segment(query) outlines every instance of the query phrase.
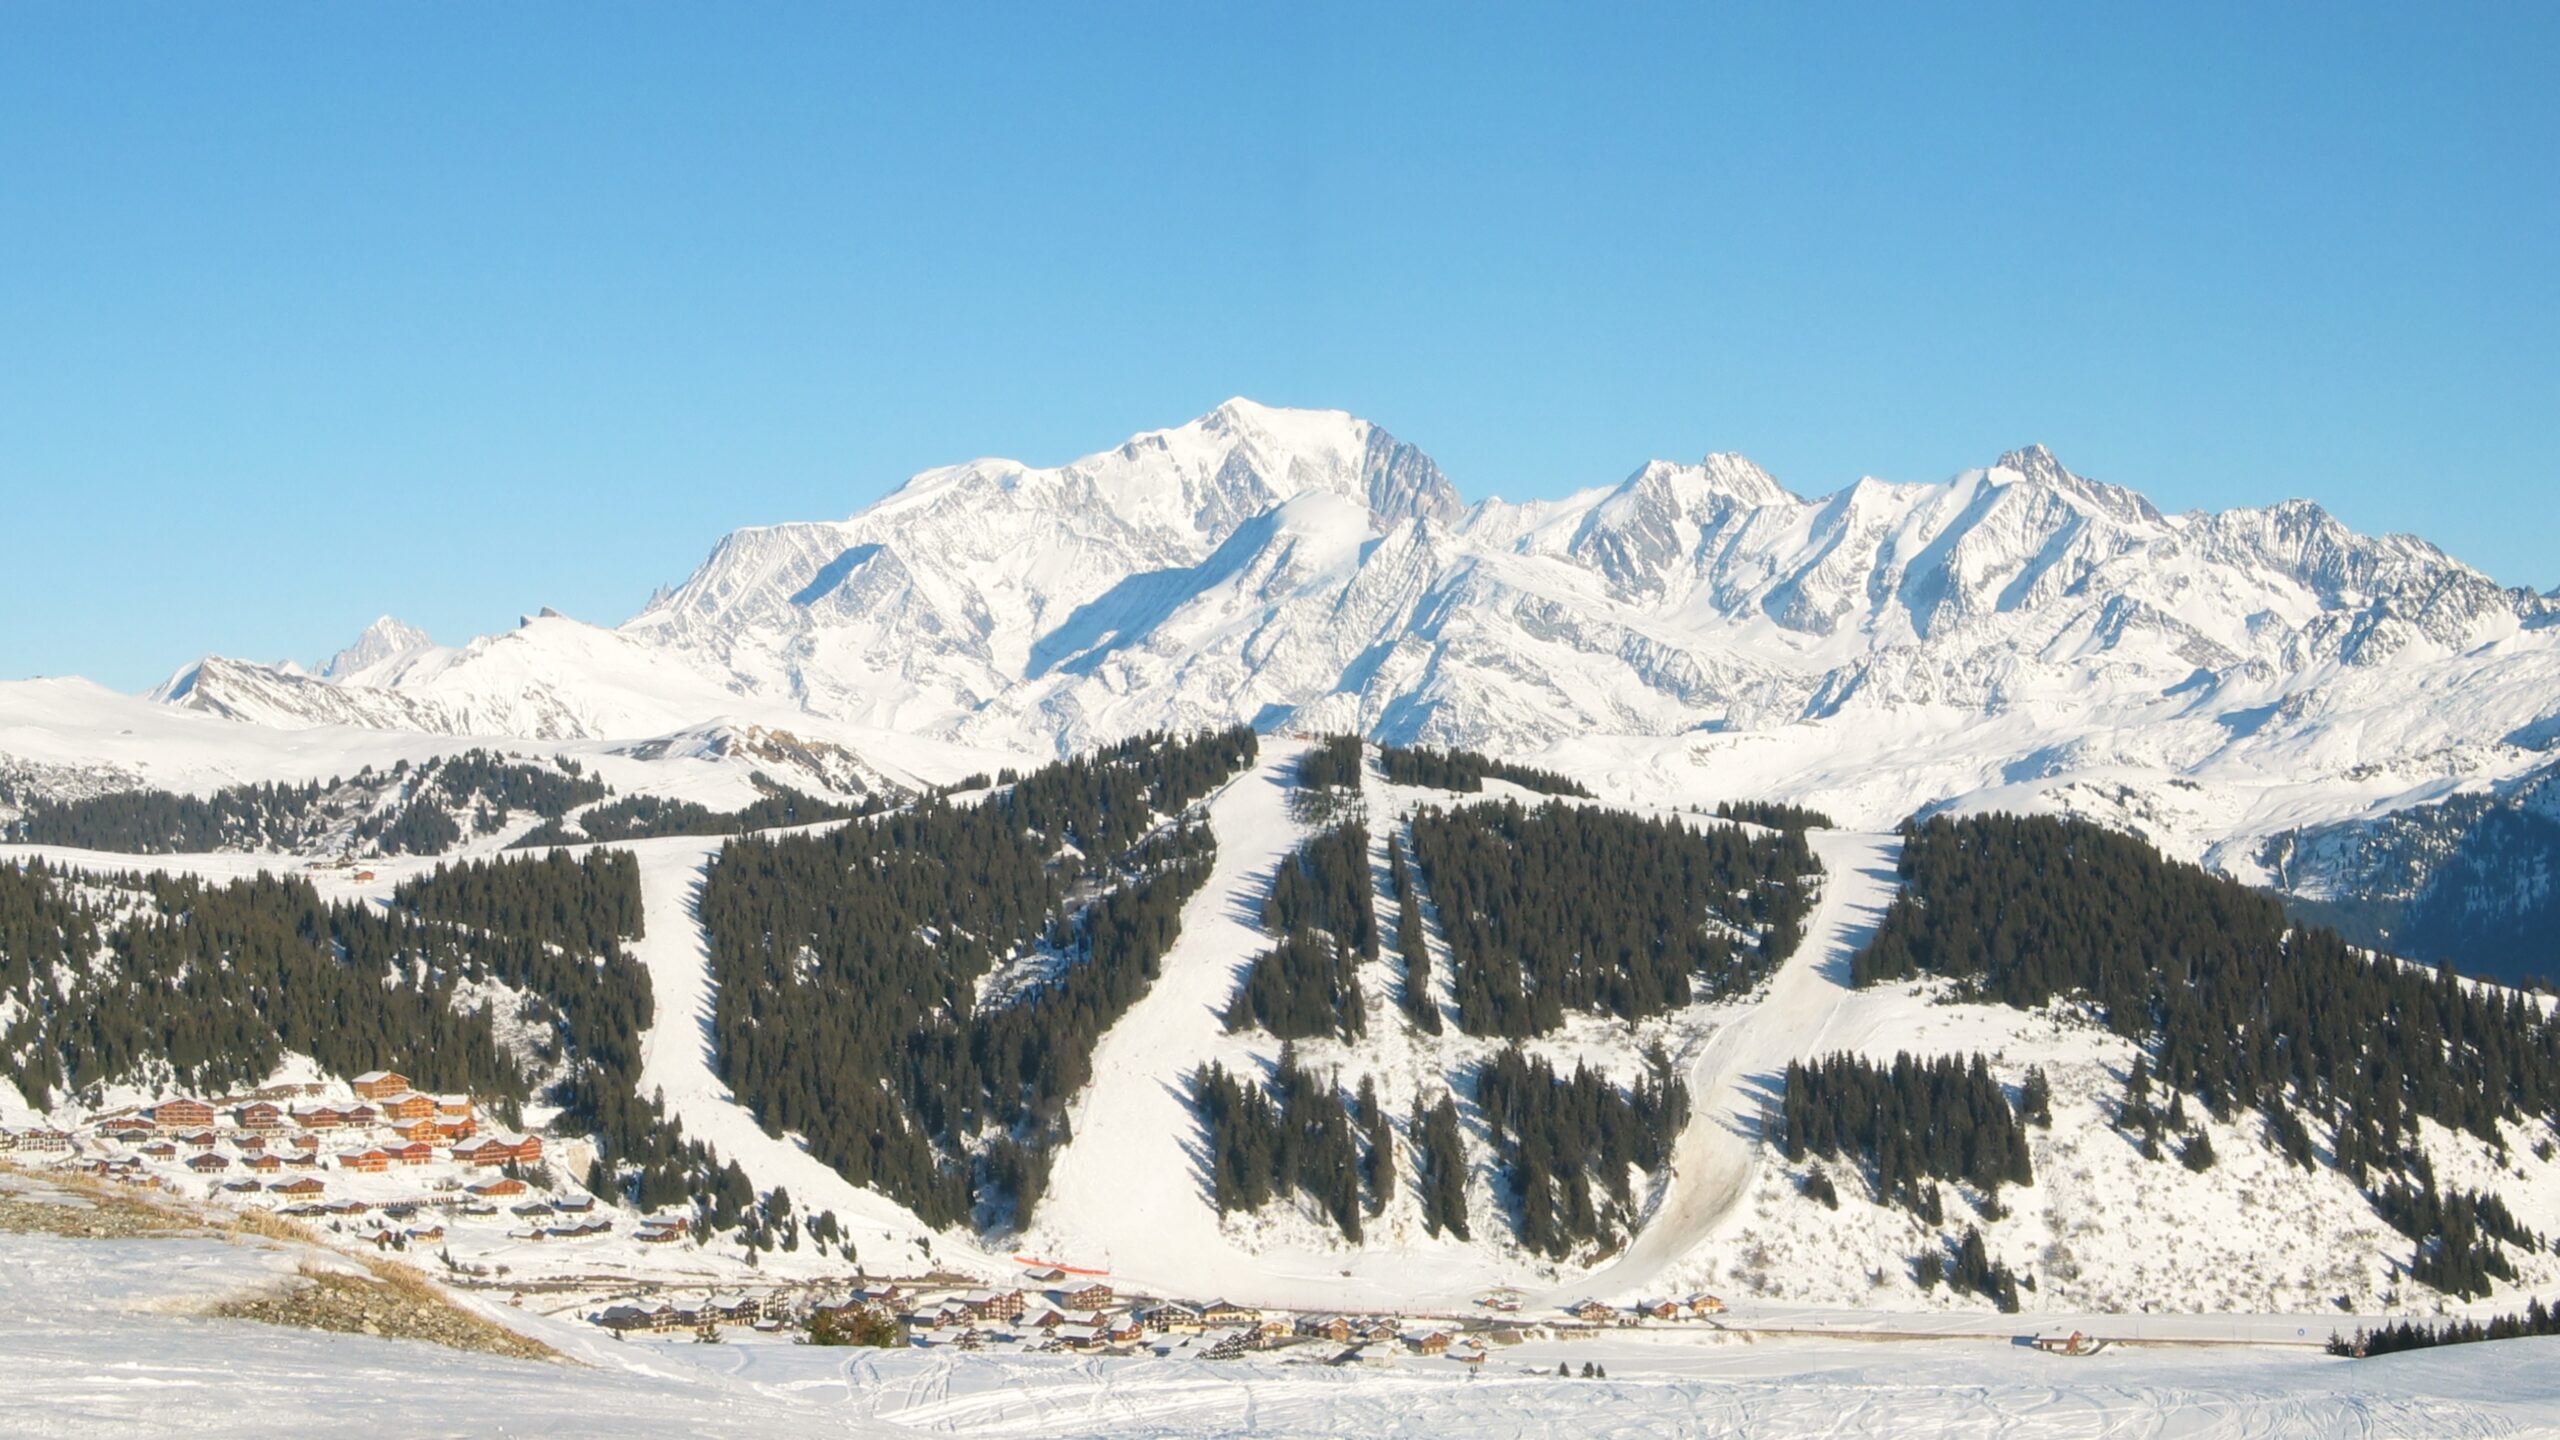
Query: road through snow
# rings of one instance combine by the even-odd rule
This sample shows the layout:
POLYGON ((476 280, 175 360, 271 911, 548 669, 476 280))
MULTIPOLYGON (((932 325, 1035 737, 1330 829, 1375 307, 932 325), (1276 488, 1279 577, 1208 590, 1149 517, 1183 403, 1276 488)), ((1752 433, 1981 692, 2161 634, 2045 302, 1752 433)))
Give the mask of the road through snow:
POLYGON ((1763 999, 1714 1035, 1688 1072, 1693 1114, 1675 1147, 1671 1180, 1640 1233, 1612 1263, 1546 1298, 1562 1304, 1585 1295, 1613 1298, 1638 1294, 1710 1236, 1740 1200, 1759 1160, 1767 1110, 1788 1061, 1819 1054, 1848 991, 1850 958, 1870 940, 1896 890, 1900 839, 1894 836, 1815 830, 1809 836, 1826 874, 1804 941, 1773 978, 1763 999))

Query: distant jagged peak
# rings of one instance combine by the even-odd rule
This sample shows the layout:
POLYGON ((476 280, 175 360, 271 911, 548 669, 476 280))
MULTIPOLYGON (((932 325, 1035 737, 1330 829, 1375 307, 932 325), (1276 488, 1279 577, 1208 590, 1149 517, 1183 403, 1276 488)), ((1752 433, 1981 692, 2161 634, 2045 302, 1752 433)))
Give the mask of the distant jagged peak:
POLYGON ((1658 495, 1673 502, 1683 513, 1694 513, 1722 500, 1744 508, 1799 503, 1799 498, 1780 485, 1766 470, 1747 457, 1736 452, 1712 452, 1693 465, 1657 459, 1640 466, 1620 487, 1621 493, 1658 495))
POLYGON ((2062 494, 2123 523, 2157 525, 2166 523, 2166 517, 2146 496, 2127 488, 2096 481, 2072 472, 2042 443, 2033 443, 2003 454, 1991 469, 1995 479, 2004 472, 2030 485, 2062 494))
POLYGON ((434 641, 424 631, 385 613, 369 624, 352 643, 318 665, 314 673, 324 680, 336 681, 392 658, 432 646, 434 641))

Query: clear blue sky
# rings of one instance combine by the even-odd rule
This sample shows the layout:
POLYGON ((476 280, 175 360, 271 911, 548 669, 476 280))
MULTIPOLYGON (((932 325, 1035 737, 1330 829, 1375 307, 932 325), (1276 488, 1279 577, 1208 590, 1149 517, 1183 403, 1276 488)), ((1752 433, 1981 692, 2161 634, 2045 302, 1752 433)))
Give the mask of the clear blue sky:
POLYGON ((457 641, 543 605, 617 622, 739 524, 847 514, 920 467, 991 453, 1056 463, 1235 395, 1355 410, 1435 453, 1469 496, 1550 494, 1619 477, 1645 458, 1742 449, 1801 492, 1829 491, 1861 474, 1934 480, 2029 440, 2178 509, 2314 496, 2359 529, 2419 531, 2506 583, 2559 583, 2560 6, 1451 6, 1178 6, 118 5, 0 7, 0 667, 0 677, 73 672, 138 689, 199 652, 316 658, 386 609, 457 641))

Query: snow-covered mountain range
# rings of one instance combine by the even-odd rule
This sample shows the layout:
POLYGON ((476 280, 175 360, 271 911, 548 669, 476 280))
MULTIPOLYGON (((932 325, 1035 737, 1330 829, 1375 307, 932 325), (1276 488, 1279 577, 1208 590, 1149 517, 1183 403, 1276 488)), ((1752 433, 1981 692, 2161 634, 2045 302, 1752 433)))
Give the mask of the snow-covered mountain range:
POLYGON ((1935 485, 1861 481, 1825 497, 1800 497, 1739 455, 1661 463, 1558 501, 1466 503, 1433 460, 1366 420, 1240 401, 1054 469, 986 459, 923 473, 850 519, 747 528, 724 538, 695 573, 610 629, 543 613, 511 632, 445 648, 387 618, 316 670, 210 657, 175 674, 153 698, 264 727, 352 726, 433 734, 639 741, 727 722, 844 740, 895 733, 1027 756, 1062 753, 1148 728, 1227 723, 1461 745, 1562 765, 1618 792, 1706 800, 1742 793, 1808 801, 1864 825, 1947 805, 2072 810, 2257 880, 2266 837, 2505 784, 2543 763, 2560 730, 2560 600, 2499 585, 2419 539, 2355 535, 2310 502, 2175 516, 2031 447, 1935 485))

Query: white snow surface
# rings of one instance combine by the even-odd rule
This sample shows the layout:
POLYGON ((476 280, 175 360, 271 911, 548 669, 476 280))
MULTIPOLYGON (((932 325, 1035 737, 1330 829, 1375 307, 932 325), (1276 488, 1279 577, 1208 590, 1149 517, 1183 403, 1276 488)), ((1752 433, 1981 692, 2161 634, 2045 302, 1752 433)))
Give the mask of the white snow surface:
POLYGON ((293 1255, 209 1239, 91 1241, 0 1234, 0 1435, 763 1436, 934 1434, 1043 1437, 1390 1436, 1946 1435, 2040 1437, 2104 1433, 2215 1436, 2549 1435, 2560 1412, 2560 1341, 2522 1341, 2349 1363, 2298 1347, 2118 1349, 2084 1360, 2058 1359, 1998 1340, 1885 1343, 1626 1334, 1497 1350, 1478 1377, 1449 1362, 1410 1358, 1382 1370, 1275 1360, 1086 1359, 818 1349, 749 1336, 715 1347, 656 1339, 614 1344, 594 1329, 492 1305, 478 1308, 564 1352, 570 1364, 502 1360, 397 1341, 196 1318, 207 1301, 284 1284, 293 1255), (1558 1361, 1606 1366, 1606 1380, 1557 1380, 1558 1361))

